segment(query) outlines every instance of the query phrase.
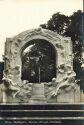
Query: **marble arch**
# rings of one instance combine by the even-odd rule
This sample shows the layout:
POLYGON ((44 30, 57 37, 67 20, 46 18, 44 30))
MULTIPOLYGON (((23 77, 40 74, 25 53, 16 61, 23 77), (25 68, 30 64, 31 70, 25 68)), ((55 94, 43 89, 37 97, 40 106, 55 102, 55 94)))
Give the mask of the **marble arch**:
MULTIPOLYGON (((47 41, 53 46, 57 53, 56 64, 57 76, 54 86, 51 82, 51 88, 52 92, 50 92, 48 91, 46 95, 46 90, 50 89, 50 87, 47 83, 47 87, 45 84, 44 86, 45 92, 42 92, 42 94, 44 94, 46 102, 48 103, 57 102, 75 102, 79 101, 79 88, 77 84, 75 84, 75 73, 73 70, 73 57, 72 44, 70 38, 65 37, 58 35, 58 34, 51 31, 39 28, 38 29, 25 31, 16 36, 12 38, 7 38, 6 42, 5 43, 5 48, 4 59, 5 63, 4 74, 4 85, 8 91, 9 88, 10 86, 10 90, 13 91, 12 94, 13 95, 12 97, 6 93, 6 91, 4 92, 5 97, 4 97, 6 102, 12 102, 16 100, 19 102, 21 101, 20 98, 21 95, 24 101, 22 102, 29 102, 29 101, 32 96, 32 90, 29 90, 29 87, 28 85, 25 90, 25 88, 23 84, 22 85, 21 74, 21 69, 22 65, 21 58, 21 54, 24 49, 30 42, 31 41, 35 39, 41 39, 47 41), (7 85, 5 84, 9 84, 9 87, 5 86, 7 85), (66 86, 66 89, 63 89, 64 86, 66 86), (54 96, 53 100, 52 102, 52 98, 54 96), (75 100, 74 97, 74 93, 75 95, 75 100), (20 96, 21 91, 22 93, 20 96), (26 89, 27 89, 28 89, 27 92, 26 89), (68 85, 68 90, 67 88, 68 85), (66 100, 65 98, 66 95, 66 100), (24 93, 23 91, 24 89, 24 93), (29 97, 28 95, 29 93, 29 97), (25 99, 24 97, 25 95, 25 99), (62 90, 64 91, 61 91, 62 90), (73 98, 70 98, 71 97, 73 98)), ((30 84, 31 88, 32 88, 32 83, 30 84)))

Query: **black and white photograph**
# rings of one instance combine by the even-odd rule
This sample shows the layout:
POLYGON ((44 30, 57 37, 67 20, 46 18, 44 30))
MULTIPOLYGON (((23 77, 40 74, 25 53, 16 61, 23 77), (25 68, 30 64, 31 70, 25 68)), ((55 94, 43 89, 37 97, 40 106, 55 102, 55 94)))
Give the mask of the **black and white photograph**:
POLYGON ((29 125, 45 125, 49 124, 54 125, 84 125, 84 0, 0 0, 0 125, 17 125, 15 124, 24 125, 22 124, 29 125))

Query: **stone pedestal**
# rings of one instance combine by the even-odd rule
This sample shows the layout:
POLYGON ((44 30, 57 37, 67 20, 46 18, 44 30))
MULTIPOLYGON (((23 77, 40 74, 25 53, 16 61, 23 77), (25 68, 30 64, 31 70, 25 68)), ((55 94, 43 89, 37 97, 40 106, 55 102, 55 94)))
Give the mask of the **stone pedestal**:
POLYGON ((34 85, 33 83, 32 91, 32 95, 29 101, 29 103, 34 104, 39 104, 46 103, 46 99, 44 95, 44 84, 43 83, 39 84, 35 83, 34 85))

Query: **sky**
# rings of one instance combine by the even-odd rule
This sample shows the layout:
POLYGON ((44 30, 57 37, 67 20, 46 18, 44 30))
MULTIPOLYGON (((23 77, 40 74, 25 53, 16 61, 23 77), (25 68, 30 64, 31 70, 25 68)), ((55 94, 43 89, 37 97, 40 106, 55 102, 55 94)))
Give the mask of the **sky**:
POLYGON ((2 60, 2 56, 4 53, 4 44, 6 40, 7 37, 12 37, 26 30, 37 28, 38 28, 40 24, 43 24, 47 22, 51 17, 54 13, 59 12, 60 12, 66 15, 70 15, 75 11, 80 10, 78 9, 82 10, 83 6, 83 0, 0 0, 0 61, 2 60))

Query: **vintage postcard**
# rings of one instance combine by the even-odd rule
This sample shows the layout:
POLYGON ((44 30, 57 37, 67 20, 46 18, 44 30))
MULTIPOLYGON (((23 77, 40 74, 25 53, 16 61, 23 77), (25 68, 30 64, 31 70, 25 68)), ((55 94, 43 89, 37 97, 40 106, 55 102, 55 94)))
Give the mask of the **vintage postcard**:
POLYGON ((83 7, 84 1, 82 0, 72 1, 74 0, 0 0, 0 125, 5 124, 3 125, 21 124, 32 125, 45 124, 66 125, 64 124, 71 125, 84 125, 84 12, 83 7))

